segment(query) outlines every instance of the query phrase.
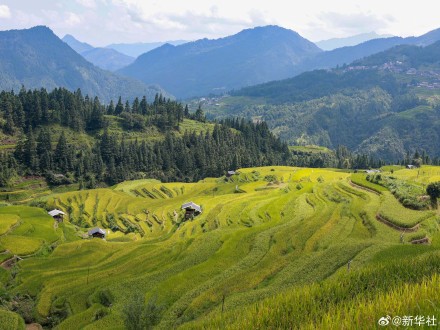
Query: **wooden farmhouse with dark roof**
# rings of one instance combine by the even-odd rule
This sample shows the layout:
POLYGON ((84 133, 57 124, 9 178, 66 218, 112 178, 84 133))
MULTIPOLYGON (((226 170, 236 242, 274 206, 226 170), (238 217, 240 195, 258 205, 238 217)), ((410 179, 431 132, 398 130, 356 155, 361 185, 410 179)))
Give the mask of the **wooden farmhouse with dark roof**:
POLYGON ((63 220, 63 216, 66 214, 63 211, 56 209, 49 211, 48 214, 53 217, 53 218, 59 222, 62 222, 63 220))
POLYGON ((188 203, 183 204, 181 208, 182 209, 186 210, 185 215, 185 219, 192 219, 196 216, 202 213, 201 207, 198 205, 192 202, 188 202, 188 203))
POLYGON ((106 235, 106 231, 103 229, 96 227, 88 231, 89 238, 90 237, 96 238, 94 237, 105 239, 106 235))

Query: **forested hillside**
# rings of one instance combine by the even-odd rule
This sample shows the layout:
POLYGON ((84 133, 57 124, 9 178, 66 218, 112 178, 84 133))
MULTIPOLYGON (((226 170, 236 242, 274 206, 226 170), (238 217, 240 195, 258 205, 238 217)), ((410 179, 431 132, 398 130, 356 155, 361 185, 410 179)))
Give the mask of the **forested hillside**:
POLYGON ((315 144, 333 148, 343 144, 358 153, 363 153, 392 162, 404 157, 407 151, 424 150, 433 157, 440 157, 440 67, 438 59, 440 55, 440 42, 425 47, 409 46, 399 46, 390 50, 333 70, 308 72, 294 78, 250 87, 233 92, 231 97, 224 97, 216 101, 218 105, 209 107, 209 114, 215 117, 238 115, 266 121, 273 132, 287 142, 294 145, 315 144))
POLYGON ((286 145, 270 133, 265 123, 253 124, 247 121, 235 119, 225 120, 215 124, 207 123, 202 108, 191 114, 181 103, 157 95, 150 104, 144 96, 140 101, 137 97, 132 103, 119 101, 105 105, 101 104, 98 98, 90 99, 79 91, 72 93, 62 88, 48 93, 45 89, 31 91, 22 89, 19 93, 5 92, 0 93, 0 118, 4 141, 9 143, 10 150, 1 155, 1 186, 6 185, 18 175, 44 175, 51 184, 79 182, 90 187, 104 181, 110 184, 136 178, 151 177, 166 181, 175 180, 194 181, 209 176, 218 176, 228 170, 240 167, 287 163, 290 153, 286 145), (72 139, 66 138, 69 133, 72 139))

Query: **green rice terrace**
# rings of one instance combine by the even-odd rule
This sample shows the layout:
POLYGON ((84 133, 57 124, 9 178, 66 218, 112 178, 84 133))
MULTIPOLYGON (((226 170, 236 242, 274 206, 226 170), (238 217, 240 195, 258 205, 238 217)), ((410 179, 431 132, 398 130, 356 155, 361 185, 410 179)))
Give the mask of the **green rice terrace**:
MULTIPOLYGON (((127 181, 109 188, 68 191, 53 191, 36 179, 2 200, 0 210, 0 301, 0 329, 24 329, 25 324, 38 323, 45 328, 68 329, 132 329, 129 319, 145 328, 172 329, 376 329, 381 317, 410 315, 436 318, 436 326, 440 321, 440 213, 437 202, 426 197, 426 185, 440 179, 440 167, 424 166, 419 169, 388 167, 372 174, 329 169, 313 169, 274 166, 241 169, 234 174, 218 178, 207 178, 196 183, 162 183, 156 180, 127 181), (88 230, 101 227, 106 239, 90 238, 88 230), (181 205, 192 202, 200 206, 201 212, 189 213, 181 205), (54 220, 47 212, 53 209, 64 211, 63 221, 54 220)), ((438 328, 425 323, 425 328, 438 328)))

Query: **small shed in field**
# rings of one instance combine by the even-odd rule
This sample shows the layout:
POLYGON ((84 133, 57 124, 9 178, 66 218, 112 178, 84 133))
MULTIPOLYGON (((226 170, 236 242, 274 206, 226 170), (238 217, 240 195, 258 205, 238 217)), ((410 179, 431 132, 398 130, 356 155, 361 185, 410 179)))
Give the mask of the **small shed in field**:
POLYGON ((63 220, 63 216, 66 214, 62 211, 57 209, 55 209, 48 212, 48 214, 54 218, 56 220, 60 222, 64 221, 63 220))
POLYGON ((417 167, 414 165, 407 165, 406 168, 409 169, 413 169, 417 167))
POLYGON ((202 213, 201 207, 198 205, 192 202, 188 202, 188 203, 183 204, 181 208, 182 209, 186 210, 185 215, 185 219, 191 219, 198 215, 202 213))
POLYGON ((96 227, 88 231, 89 238, 90 237, 96 237, 104 239, 106 236, 106 231, 103 229, 96 227))
POLYGON ((226 177, 230 177, 236 174, 236 172, 232 170, 228 171, 227 170, 226 177))

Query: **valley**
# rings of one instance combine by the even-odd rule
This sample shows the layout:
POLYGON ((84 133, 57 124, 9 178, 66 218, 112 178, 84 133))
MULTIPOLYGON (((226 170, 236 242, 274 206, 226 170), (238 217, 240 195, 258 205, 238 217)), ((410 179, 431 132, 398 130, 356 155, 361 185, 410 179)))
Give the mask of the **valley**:
POLYGON ((435 9, 401 3, 397 6, 380 3, 304 2, 299 11, 270 3, 252 2, 252 9, 243 3, 108 1, 82 0, 60 3, 7 1, 0 3, 0 229, 0 330, 203 329, 305 329, 309 330, 438 329, 440 325, 440 31, 435 9))
MULTIPOLYGON (((19 258, 17 264, 1 269, 2 282, 11 296, 31 300, 34 307, 33 321, 63 329, 124 328, 125 306, 132 306, 137 293, 146 292, 146 300, 158 308, 157 328, 247 328, 256 323, 258 327, 289 327, 300 322, 304 328, 348 323, 355 308, 357 317, 378 319, 382 315, 371 314, 370 305, 374 304, 376 313, 386 304, 393 304, 407 294, 418 294, 421 304, 427 299, 439 302, 436 290, 423 290, 424 286, 435 285, 440 262, 439 209, 408 210, 384 187, 375 183, 365 183, 367 174, 337 170, 271 166, 240 169, 230 177, 206 178, 196 183, 162 183, 156 180, 127 181, 108 188, 54 193, 38 198, 36 204, 45 208, 13 205, 0 208, 2 231, 0 242, 3 252, 2 259, 19 258), (202 213, 192 219, 185 219, 181 205, 191 201, 201 206, 202 213), (45 211, 55 208, 63 210, 66 214, 63 222, 57 224, 45 211), (105 228, 106 239, 88 238, 87 231, 93 227, 105 228), (336 321, 327 317, 335 308, 346 310, 336 321), (323 309, 322 318, 312 312, 315 308, 323 309), (409 278, 404 271, 408 267, 415 271, 409 278), (379 287, 374 285, 376 276, 383 278, 379 287), (379 217, 386 217, 388 223, 378 221, 379 217), (320 300, 329 301, 328 305, 320 305, 320 300)), ((384 168, 381 176, 396 176, 403 182, 427 185, 440 176, 440 167, 424 167, 418 169, 384 168)), ((393 314, 411 311, 408 306, 394 305, 393 314)), ((435 303, 423 307, 425 313, 439 313, 435 303)), ((25 304, 22 300, 16 304, 22 317, 25 304)))

